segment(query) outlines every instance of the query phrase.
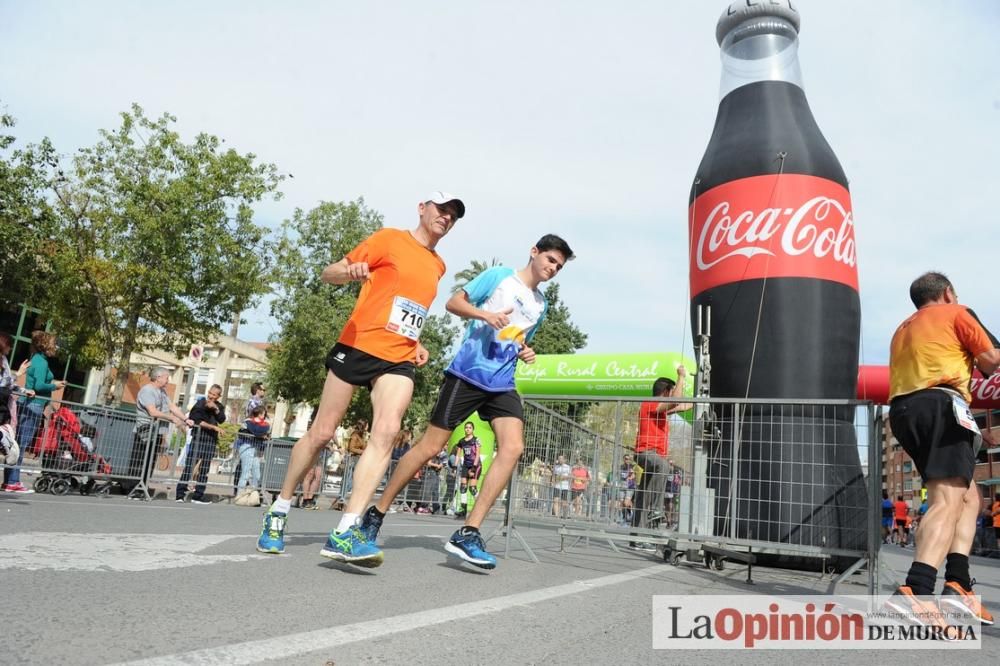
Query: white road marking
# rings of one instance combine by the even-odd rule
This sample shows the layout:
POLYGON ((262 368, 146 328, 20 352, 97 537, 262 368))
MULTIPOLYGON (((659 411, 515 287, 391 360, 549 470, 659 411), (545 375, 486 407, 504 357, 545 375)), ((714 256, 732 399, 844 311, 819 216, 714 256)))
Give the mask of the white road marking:
MULTIPOLYGON (((101 502, 100 508, 141 508, 144 510, 156 509, 154 510, 193 510, 194 507, 190 505, 178 506, 154 506, 152 502, 129 501, 126 503, 116 503, 105 500, 101 500, 87 501, 61 500, 49 497, 45 497, 43 502, 49 504, 85 506, 89 508, 94 508, 97 501, 101 502)), ((43 498, 27 495, 22 499, 33 499, 36 501, 43 498)))
POLYGON ((662 564, 648 568, 519 593, 440 608, 300 633, 127 662, 128 666, 189 666, 194 663, 200 666, 259 663, 264 661, 286 659, 290 657, 333 648, 360 641, 376 639, 395 634, 502 611, 514 607, 528 605, 622 583, 664 572, 662 564))
POLYGON ((199 551, 241 536, 235 535, 120 534, 96 534, 35 532, 0 535, 0 569, 76 571, 102 571, 131 572, 214 564, 220 562, 239 562, 265 558, 269 556, 253 553, 226 555, 199 555, 199 551))

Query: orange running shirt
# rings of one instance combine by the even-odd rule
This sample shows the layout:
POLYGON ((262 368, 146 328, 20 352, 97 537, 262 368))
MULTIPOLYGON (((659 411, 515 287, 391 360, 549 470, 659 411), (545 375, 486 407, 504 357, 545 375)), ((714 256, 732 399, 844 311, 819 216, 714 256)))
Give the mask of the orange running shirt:
POLYGON ((385 228, 376 232, 347 254, 350 263, 368 262, 371 274, 363 284, 352 315, 340 335, 339 342, 386 361, 397 363, 413 360, 419 335, 437 292, 438 284, 446 270, 445 264, 438 254, 422 245, 407 230, 385 228))
POLYGON ((665 457, 668 451, 669 429, 669 415, 657 409, 663 403, 655 402, 642 402, 639 412, 639 420, 635 448, 637 454, 646 451, 652 451, 661 456, 665 457))
POLYGON ((890 347, 890 399, 935 386, 947 385, 960 392, 968 403, 971 399, 970 384, 974 356, 994 348, 985 330, 962 304, 931 304, 920 309, 901 324, 893 336, 890 347))
MULTIPOLYGON (((1000 528, 1000 513, 992 517, 993 523, 993 528, 1000 528)), ((1000 512, 1000 502, 994 502, 991 508, 991 512, 1000 512)))

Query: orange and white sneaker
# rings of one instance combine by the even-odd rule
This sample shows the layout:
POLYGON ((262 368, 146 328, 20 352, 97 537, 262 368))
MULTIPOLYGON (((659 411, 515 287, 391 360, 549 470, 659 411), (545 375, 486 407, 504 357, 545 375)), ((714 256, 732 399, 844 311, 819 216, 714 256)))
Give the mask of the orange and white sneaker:
POLYGON ((902 621, 919 626, 926 626, 932 628, 939 628, 941 638, 950 641, 957 639, 957 629, 949 624, 937 603, 930 597, 919 597, 915 595, 910 587, 905 585, 899 587, 896 591, 885 603, 885 607, 899 614, 902 621))
POLYGON ((954 581, 948 581, 945 585, 940 597, 940 605, 950 610, 966 614, 975 618, 984 625, 994 625, 994 619, 989 610, 985 608, 973 592, 965 589, 958 583, 954 581))

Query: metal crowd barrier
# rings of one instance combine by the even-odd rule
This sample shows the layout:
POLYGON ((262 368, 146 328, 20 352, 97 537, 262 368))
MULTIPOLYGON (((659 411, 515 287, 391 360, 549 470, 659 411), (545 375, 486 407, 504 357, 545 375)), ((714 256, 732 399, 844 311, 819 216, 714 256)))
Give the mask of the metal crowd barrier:
POLYGON ((665 561, 678 565, 683 558, 720 570, 730 560, 753 564, 819 569, 825 573, 841 572, 831 587, 866 566, 870 591, 877 585, 880 516, 881 458, 874 409, 870 403, 850 400, 754 400, 639 398, 589 399, 527 396, 525 402, 525 451, 510 484, 510 506, 502 527, 517 536, 533 558, 527 543, 516 534, 516 523, 555 526, 565 540, 602 540, 615 550, 624 542, 637 549, 662 550, 665 561), (669 447, 665 458, 635 451, 640 409, 643 402, 660 404, 695 403, 692 409, 669 417, 669 447))
POLYGON ((37 491, 64 494, 72 491, 87 494, 107 495, 117 486, 124 494, 147 493, 148 477, 151 453, 159 423, 138 429, 135 413, 108 407, 35 397, 19 399, 16 438, 23 453, 21 468, 21 482, 37 491))

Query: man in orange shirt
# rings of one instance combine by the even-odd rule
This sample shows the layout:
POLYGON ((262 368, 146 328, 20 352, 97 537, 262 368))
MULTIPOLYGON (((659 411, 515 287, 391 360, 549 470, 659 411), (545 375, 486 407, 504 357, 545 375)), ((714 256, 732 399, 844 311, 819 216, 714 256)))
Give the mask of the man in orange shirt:
POLYGON ((947 629, 947 623, 932 599, 938 568, 947 560, 940 606, 976 617, 985 624, 993 624, 992 616, 972 593, 968 557, 974 540, 981 503, 972 478, 981 437, 968 406, 973 364, 986 376, 1000 368, 1000 346, 968 308, 959 304, 954 288, 943 274, 930 272, 911 283, 910 296, 917 309, 895 332, 890 346, 890 424, 894 435, 915 463, 928 490, 928 507, 916 540, 916 552, 905 582, 887 602, 889 607, 908 616, 913 622, 947 629))
POLYGON ((418 205, 419 225, 412 231, 384 228, 374 233, 339 261, 324 268, 321 281, 339 286, 354 281, 363 283, 353 312, 326 360, 327 375, 316 416, 306 434, 294 446, 280 494, 267 512, 257 546, 260 552, 279 553, 284 552, 284 531, 294 491, 324 446, 333 438, 357 387, 367 387, 371 393, 373 420, 369 441, 353 472, 353 489, 338 527, 332 531, 321 553, 324 557, 368 567, 380 566, 384 555, 358 528, 359 517, 374 493, 389 464, 392 441, 400 429, 402 416, 408 408, 414 387, 415 367, 427 363, 428 351, 417 341, 446 266, 435 250, 437 244, 465 214, 465 204, 456 196, 436 191, 418 205))
MULTIPOLYGON (((648 528, 650 524, 650 514, 664 511, 664 496, 667 477, 667 459, 670 415, 690 409, 692 404, 650 401, 641 403, 635 449, 636 462, 642 471, 636 489, 631 525, 637 528, 648 528)), ((680 397, 685 386, 686 370, 681 364, 677 369, 677 381, 662 377, 653 382, 653 397, 680 397)), ((631 541, 628 546, 634 549, 655 551, 655 546, 631 541)))

